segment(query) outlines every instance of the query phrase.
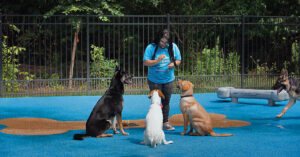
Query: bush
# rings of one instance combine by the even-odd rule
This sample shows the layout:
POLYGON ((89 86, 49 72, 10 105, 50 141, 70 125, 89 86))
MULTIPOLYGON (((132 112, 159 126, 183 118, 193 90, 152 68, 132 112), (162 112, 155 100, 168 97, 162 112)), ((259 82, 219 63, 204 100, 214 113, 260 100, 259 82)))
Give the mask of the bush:
POLYGON ((104 48, 102 46, 101 48, 94 45, 91 45, 92 50, 90 51, 92 63, 91 64, 90 70, 91 70, 90 76, 94 78, 112 77, 113 76, 115 67, 118 66, 118 63, 114 60, 105 59, 104 55, 103 57, 104 48))
MULTIPOLYGON (((180 75, 187 75, 191 73, 194 73, 198 75, 234 75, 239 74, 240 67, 240 56, 236 53, 238 52, 229 52, 226 56, 224 53, 220 48, 218 45, 219 45, 219 37, 215 46, 215 47, 211 49, 206 46, 202 49, 201 53, 198 58, 194 56, 190 58, 197 58, 196 63, 196 65, 191 65, 195 67, 196 68, 186 68, 189 69, 193 69, 193 71, 185 71, 183 74, 183 71, 179 71, 180 75)), ((190 54, 197 54, 197 52, 194 52, 190 54)))
POLYGON ((6 43, 7 36, 4 36, 4 40, 2 43, 2 64, 3 70, 2 75, 4 83, 5 90, 6 92, 19 91, 20 83, 14 80, 18 80, 18 75, 20 78, 20 76, 24 77, 25 80, 32 80, 34 76, 35 75, 29 75, 28 72, 21 72, 19 69, 20 64, 17 63, 19 62, 16 56, 20 54, 22 52, 26 50, 25 48, 16 46, 11 46, 9 47, 6 43))

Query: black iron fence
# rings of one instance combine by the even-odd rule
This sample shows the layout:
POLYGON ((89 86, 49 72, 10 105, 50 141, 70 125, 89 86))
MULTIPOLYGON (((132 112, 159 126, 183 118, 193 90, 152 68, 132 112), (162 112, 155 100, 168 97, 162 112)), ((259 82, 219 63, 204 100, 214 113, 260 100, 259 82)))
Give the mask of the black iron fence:
POLYGON ((116 65, 134 75, 134 84, 126 86, 126 94, 144 94, 148 92, 147 77, 147 67, 143 66, 142 59, 145 48, 153 40, 155 32, 166 27, 172 32, 172 39, 178 46, 181 52, 182 64, 176 68, 176 79, 187 79, 193 82, 197 92, 215 92, 218 87, 229 86, 245 88, 270 89, 282 68, 287 68, 292 75, 298 77, 300 73, 300 17, 283 17, 245 16, 190 16, 170 15, 144 16, 113 16, 109 15, 97 16, 90 15, 82 16, 71 16, 57 15, 53 16, 31 15, 0 15, 0 64, 0 97, 31 96, 74 95, 89 95, 102 94, 107 88, 116 65))

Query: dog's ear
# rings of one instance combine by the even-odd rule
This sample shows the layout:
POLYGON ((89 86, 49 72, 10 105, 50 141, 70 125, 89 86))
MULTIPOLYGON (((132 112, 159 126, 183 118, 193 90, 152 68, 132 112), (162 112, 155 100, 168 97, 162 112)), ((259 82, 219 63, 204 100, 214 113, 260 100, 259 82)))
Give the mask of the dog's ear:
POLYGON ((115 67, 115 72, 116 72, 120 71, 120 67, 118 66, 115 67))
POLYGON ((284 77, 287 78, 288 78, 288 72, 289 71, 285 70, 284 77))
POLYGON ((282 75, 288 75, 288 71, 287 70, 283 68, 281 71, 280 75, 284 76, 282 75))
POLYGON ((162 99, 165 99, 165 97, 163 93, 159 90, 157 90, 159 95, 162 99))
POLYGON ((191 87, 194 88, 194 84, 192 83, 190 83, 191 87))
POLYGON ((185 91, 189 89, 190 88, 190 84, 187 82, 183 82, 182 85, 182 90, 185 91))
POLYGON ((280 77, 283 79, 287 79, 288 77, 288 71, 287 70, 283 68, 281 71, 280 77))
POLYGON ((150 100, 154 92, 154 90, 150 91, 150 92, 148 96, 148 97, 150 100))
POLYGON ((178 80, 177 83, 179 86, 182 82, 182 80, 178 80))
POLYGON ((122 71, 119 66, 117 66, 116 65, 114 74, 115 76, 122 71))

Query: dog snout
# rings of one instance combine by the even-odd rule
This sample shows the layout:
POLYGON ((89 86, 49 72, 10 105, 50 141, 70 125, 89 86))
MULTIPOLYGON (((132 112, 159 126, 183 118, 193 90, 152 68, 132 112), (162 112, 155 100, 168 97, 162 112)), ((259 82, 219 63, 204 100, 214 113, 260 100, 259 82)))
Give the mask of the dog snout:
POLYGON ((180 89, 180 85, 182 82, 182 80, 178 80, 177 82, 177 86, 175 86, 179 89, 180 89))

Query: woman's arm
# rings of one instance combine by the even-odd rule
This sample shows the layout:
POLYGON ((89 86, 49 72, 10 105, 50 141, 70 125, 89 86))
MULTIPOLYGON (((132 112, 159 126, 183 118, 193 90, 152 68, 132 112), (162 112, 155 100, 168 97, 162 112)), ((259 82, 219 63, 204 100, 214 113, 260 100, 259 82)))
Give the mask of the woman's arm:
POLYGON ((142 63, 146 66, 153 66, 159 63, 158 60, 146 60, 142 63))
POLYGON ((176 60, 175 63, 176 61, 176 66, 179 66, 181 64, 181 60, 176 60))
POLYGON ((161 62, 164 57, 165 59, 165 55, 160 55, 158 59, 156 60, 146 60, 142 63, 146 66, 153 66, 161 62))

